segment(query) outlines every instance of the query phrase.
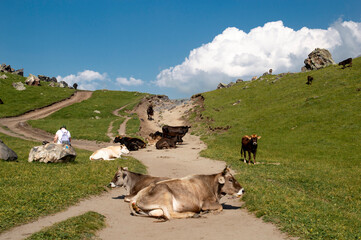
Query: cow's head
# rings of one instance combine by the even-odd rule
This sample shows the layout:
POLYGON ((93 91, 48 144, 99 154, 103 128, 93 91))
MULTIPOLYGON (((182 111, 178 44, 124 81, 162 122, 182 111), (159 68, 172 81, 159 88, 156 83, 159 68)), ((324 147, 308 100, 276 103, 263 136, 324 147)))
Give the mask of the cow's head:
POLYGON ((254 135, 248 136, 248 138, 253 146, 257 146, 257 140, 261 138, 261 136, 257 136, 257 134, 252 134, 254 135))
POLYGON ((128 168, 126 167, 119 167, 115 175, 110 183, 110 187, 114 188, 115 187, 121 187, 125 185, 127 174, 128 176, 128 168))
POLYGON ((244 193, 244 190, 237 180, 234 178, 230 171, 229 167, 226 167, 218 177, 219 189, 219 194, 222 196, 227 195, 225 194, 240 196, 244 193))
POLYGON ((122 154, 128 154, 129 152, 128 148, 124 145, 122 145, 124 144, 120 145, 120 149, 122 154))

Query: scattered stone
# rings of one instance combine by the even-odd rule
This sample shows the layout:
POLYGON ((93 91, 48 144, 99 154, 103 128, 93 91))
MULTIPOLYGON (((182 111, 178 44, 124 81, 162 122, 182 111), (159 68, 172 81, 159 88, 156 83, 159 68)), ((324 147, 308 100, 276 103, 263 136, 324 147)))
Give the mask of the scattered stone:
POLYGON ((332 57, 331 53, 326 49, 323 49, 317 48, 309 54, 307 59, 304 60, 305 66, 301 68, 302 73, 303 72, 320 69, 328 66, 334 64, 336 64, 332 57))
POLYGON ((23 68, 18 70, 17 70, 14 72, 12 73, 18 75, 23 77, 24 75, 24 69, 23 68))
POLYGON ((39 86, 40 84, 40 79, 37 77, 31 74, 29 74, 29 75, 25 81, 26 84, 28 85, 35 86, 39 86))
POLYGON ((47 143, 48 144, 33 147, 30 151, 29 155, 28 162, 38 161, 39 162, 50 163, 48 162, 59 163, 71 162, 75 161, 76 155, 76 153, 73 147, 69 145, 65 144, 47 143))
POLYGON ((236 102, 232 104, 233 106, 238 105, 241 101, 241 99, 236 102))
POLYGON ((59 83, 59 87, 63 88, 67 88, 68 86, 68 84, 64 81, 60 81, 59 83))
POLYGON ((2 75, 0 75, 0 79, 7 79, 8 77, 4 74, 2 75))
POLYGON ((245 81, 242 79, 237 79, 236 82, 237 83, 245 81))
POLYGON ((26 90, 25 86, 24 85, 22 82, 13 82, 12 85, 16 90, 21 91, 26 90))
POLYGON ((236 84, 234 82, 230 82, 227 86, 227 88, 231 87, 236 84))
POLYGON ((7 161, 14 161, 18 159, 18 157, 16 153, 11 149, 0 139, 0 159, 7 161))
POLYGON ((94 110, 94 113, 100 114, 101 112, 98 110, 94 110))
POLYGON ((219 83, 217 87, 217 89, 227 88, 227 85, 223 83, 219 83))
POLYGON ((252 77, 251 81, 253 81, 257 79, 257 76, 253 76, 255 77, 252 77))

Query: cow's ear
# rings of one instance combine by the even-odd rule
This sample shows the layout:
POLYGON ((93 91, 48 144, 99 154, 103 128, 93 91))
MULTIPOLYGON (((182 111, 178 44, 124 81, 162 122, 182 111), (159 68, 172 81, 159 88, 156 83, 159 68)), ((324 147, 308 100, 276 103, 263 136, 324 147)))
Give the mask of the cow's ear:
POLYGON ((220 184, 224 184, 225 182, 225 178, 222 176, 221 175, 218 179, 218 183, 220 184))
POLYGON ((261 137, 262 136, 258 136, 257 139, 260 139, 261 137))

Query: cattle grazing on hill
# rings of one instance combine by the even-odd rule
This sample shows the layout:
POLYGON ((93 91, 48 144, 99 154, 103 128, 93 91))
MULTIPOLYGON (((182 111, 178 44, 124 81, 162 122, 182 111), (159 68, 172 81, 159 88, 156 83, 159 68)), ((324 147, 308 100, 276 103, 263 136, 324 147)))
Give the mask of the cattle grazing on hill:
POLYGON ((167 138, 163 137, 156 143, 156 149, 163 149, 176 148, 176 143, 178 138, 179 137, 175 136, 171 138, 167 138))
POLYGON ((343 68, 342 69, 346 68, 347 63, 349 66, 347 67, 352 67, 352 58, 347 58, 349 59, 346 59, 338 63, 340 64, 337 64, 341 66, 342 64, 343 68))
POLYGON ((150 185, 150 184, 169 179, 170 178, 164 177, 156 177, 148 175, 144 175, 142 174, 129 171, 127 167, 119 167, 115 175, 110 183, 111 188, 112 187, 123 187, 127 190, 127 195, 125 196, 124 201, 129 202, 131 198, 135 196, 140 190, 150 185))
POLYGON ((141 216, 146 216, 159 218, 163 218, 166 220, 177 218, 183 218, 194 217, 202 211, 205 212, 211 211, 216 212, 220 212, 224 209, 219 202, 221 197, 227 194, 241 196, 244 191, 242 187, 232 175, 229 168, 226 167, 222 172, 209 175, 198 175, 188 176, 183 178, 166 180, 151 184, 151 185, 139 191, 137 195, 133 197, 129 203, 132 215, 141 216))
POLYGON ((311 76, 307 76, 307 80, 306 84, 309 85, 311 85, 313 80, 313 77, 311 76))
POLYGON ((89 158, 91 160, 114 160, 120 157, 121 157, 122 154, 128 154, 129 152, 129 151, 125 145, 121 145, 119 146, 111 146, 104 148, 102 148, 94 152, 89 158))
POLYGON ((244 162, 249 164, 251 160, 251 152, 253 155, 253 164, 257 163, 256 162, 255 158, 256 160, 257 144, 258 146, 257 140, 261 138, 261 136, 256 136, 258 135, 254 134, 250 136, 246 135, 242 137, 242 144, 241 155, 244 154, 244 162), (249 159, 247 162, 246 157, 246 152, 248 152, 248 155, 249 159))
POLYGON ((188 131, 189 128, 191 128, 191 126, 170 126, 166 125, 162 127, 163 137, 168 138, 178 137, 177 138, 177 142, 183 142, 182 138, 183 138, 188 131))
POLYGON ((146 143, 140 139, 135 138, 127 137, 116 136, 113 142, 115 143, 119 143, 124 145, 131 151, 135 151, 139 149, 144 148, 146 147, 146 143))
POLYGON ((152 104, 148 106, 147 111, 148 120, 153 120, 154 110, 152 104))

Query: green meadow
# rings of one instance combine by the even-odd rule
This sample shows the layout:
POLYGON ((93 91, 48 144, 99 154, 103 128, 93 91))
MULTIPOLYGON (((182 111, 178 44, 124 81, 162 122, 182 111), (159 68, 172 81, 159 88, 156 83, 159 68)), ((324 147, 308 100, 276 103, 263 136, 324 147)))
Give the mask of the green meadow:
MULTIPOLYGON (((94 91, 91 98, 82 102, 66 107, 43 119, 28 121, 33 127, 42 129, 54 134, 59 127, 65 124, 70 132, 74 139, 83 139, 100 141, 105 142, 109 142, 110 140, 106 134, 109 126, 112 121, 116 121, 113 125, 117 124, 121 121, 119 117, 111 113, 115 110, 125 106, 127 106, 119 112, 122 115, 128 115, 127 111, 132 110, 141 99, 148 94, 133 92, 113 91, 103 90, 94 91)), ((132 123, 132 130, 130 130, 130 134, 135 134, 139 129, 140 123, 138 119, 137 125, 133 126, 137 123, 132 123)), ((115 127, 113 131, 117 131, 115 127)))
POLYGON ((0 79, 0 97, 5 104, 0 104, 0 117, 12 116, 16 116, 37 108, 40 108, 69 97, 76 91, 74 89, 53 87, 47 86, 50 84, 46 82, 41 82, 42 86, 41 87, 35 86, 29 86, 25 84, 26 78, 18 75, 7 73, 0 73, 0 76, 4 74, 9 77, 6 79, 0 79), (13 82, 22 82, 27 90, 20 91, 16 90, 12 85, 13 82))
POLYGON ((356 58, 352 67, 344 69, 337 65, 306 73, 288 74, 282 77, 275 75, 264 76, 255 81, 237 83, 233 87, 204 93, 204 106, 195 108, 190 116, 193 133, 199 135, 207 144, 209 148, 201 152, 203 156, 215 159, 224 160, 240 173, 237 177, 246 190, 244 199, 247 208, 266 221, 275 222, 282 230, 302 239, 361 239, 361 88, 361 58, 356 58), (262 138, 258 140, 257 165, 246 165, 240 153, 242 135, 258 134, 262 138), (314 77, 313 85, 306 85, 308 74, 314 77))

